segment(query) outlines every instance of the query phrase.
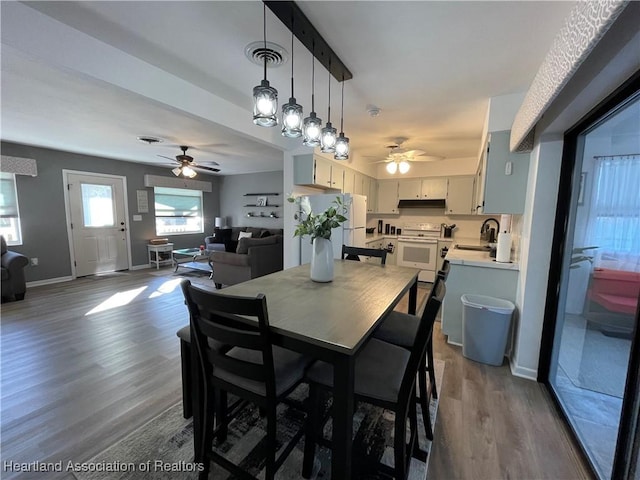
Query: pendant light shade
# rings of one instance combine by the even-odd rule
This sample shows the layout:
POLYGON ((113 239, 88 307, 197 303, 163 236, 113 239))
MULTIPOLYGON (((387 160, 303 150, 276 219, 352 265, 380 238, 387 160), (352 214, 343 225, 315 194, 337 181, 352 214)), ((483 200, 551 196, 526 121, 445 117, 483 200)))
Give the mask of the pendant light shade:
POLYGON ((343 131, 344 113, 344 78, 342 84, 341 114, 341 130, 339 135, 336 141, 334 160, 348 160, 349 156, 349 138, 345 136, 343 131))
MULTIPOLYGON (((264 78, 258 86, 254 87, 253 92, 253 100, 254 104, 253 113, 253 120, 254 124, 265 127, 271 127, 277 125, 278 121, 276 116, 278 108, 277 101, 277 90, 269 85, 267 78, 267 56, 263 55, 264 65, 264 78)), ((266 42, 266 6, 263 2, 263 20, 264 48, 267 49, 266 42)))
POLYGON ((321 152, 326 153, 334 153, 337 137, 337 131, 332 125, 330 119, 330 99, 331 101, 330 92, 331 78, 330 67, 329 70, 329 80, 328 109, 327 122, 326 126, 322 129, 321 138, 321 152))
POLYGON ((391 174, 395 174, 397 172, 398 168, 398 164, 394 161, 387 163, 386 168, 387 172, 391 174))
POLYGON ((399 163, 398 168, 400 174, 404 174, 408 172, 410 168, 410 166, 409 162, 403 160, 399 163))
POLYGON ((293 19, 292 17, 291 40, 291 96, 288 103, 284 104, 282 108, 282 120, 283 124, 282 129, 282 135, 291 138, 296 138, 302 136, 303 113, 303 109, 301 105, 297 104, 294 94, 294 48, 293 19))
POLYGON ((302 130, 303 134, 303 145, 311 147, 315 147, 320 145, 320 139, 322 127, 322 121, 316 114, 314 104, 315 69, 315 42, 312 47, 312 85, 311 108, 310 116, 304 119, 302 130))

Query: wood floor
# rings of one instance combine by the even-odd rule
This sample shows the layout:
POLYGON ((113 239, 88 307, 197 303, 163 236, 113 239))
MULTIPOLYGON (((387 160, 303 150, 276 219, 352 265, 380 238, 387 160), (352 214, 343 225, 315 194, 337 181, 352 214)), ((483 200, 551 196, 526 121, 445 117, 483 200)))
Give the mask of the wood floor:
MULTIPOLYGON (((6 468, 7 463, 86 461, 179 400, 181 396, 179 344, 175 332, 189 321, 178 284, 181 276, 173 276, 170 268, 90 277, 60 284, 30 288, 24 301, 1 304, 1 396, 0 432, 1 464, 6 468)), ((429 479, 575 479, 590 478, 542 387, 536 383, 511 376, 508 367, 489 367, 464 359, 459 348, 447 345, 437 327, 434 339, 435 356, 446 362, 443 385, 429 471, 429 479)), ((72 478, 69 473, 14 474, 4 468, 0 472, 1 478, 72 478)), ((206 276, 189 278, 195 283, 209 282, 206 276)))

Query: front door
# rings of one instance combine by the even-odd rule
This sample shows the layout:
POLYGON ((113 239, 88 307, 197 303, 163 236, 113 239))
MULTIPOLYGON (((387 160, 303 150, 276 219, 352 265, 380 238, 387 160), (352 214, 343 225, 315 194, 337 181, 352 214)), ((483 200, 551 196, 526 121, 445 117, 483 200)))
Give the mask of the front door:
POLYGON ((65 179, 67 189, 72 245, 72 256, 75 263, 75 276, 80 277, 94 274, 128 269, 128 253, 127 246, 124 177, 66 172, 65 179))

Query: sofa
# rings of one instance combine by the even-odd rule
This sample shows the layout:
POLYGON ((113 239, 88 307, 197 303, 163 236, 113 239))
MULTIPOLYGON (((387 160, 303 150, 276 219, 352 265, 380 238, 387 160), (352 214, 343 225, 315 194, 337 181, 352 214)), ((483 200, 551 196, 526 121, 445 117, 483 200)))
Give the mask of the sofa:
POLYGON ((23 300, 26 292, 26 283, 24 271, 24 267, 28 265, 29 261, 27 257, 19 253, 7 250, 7 244, 4 237, 0 236, 1 268, 1 292, 2 300, 9 300, 14 298, 17 300, 23 300))
POLYGON ((225 241, 225 252, 220 249, 212 249, 209 260, 213 267, 213 279, 217 289, 225 285, 232 285, 275 272, 283 269, 283 237, 281 229, 260 229, 253 227, 234 227, 241 229, 236 232, 238 236, 235 241, 233 233, 230 240, 225 241), (240 238, 240 232, 251 233, 251 237, 240 238))
POLYGON ((640 294, 640 273, 634 272, 600 268, 595 268, 592 274, 587 295, 588 301, 585 315, 590 324, 602 331, 605 335, 627 337, 631 335, 634 324, 634 318, 638 303, 638 298, 640 294))
POLYGON ((213 235, 205 237, 205 247, 209 252, 218 251, 235 252, 237 248, 240 232, 248 232, 252 234, 252 238, 263 238, 270 235, 283 235, 283 229, 269 229, 257 227, 246 227, 216 228, 213 235))

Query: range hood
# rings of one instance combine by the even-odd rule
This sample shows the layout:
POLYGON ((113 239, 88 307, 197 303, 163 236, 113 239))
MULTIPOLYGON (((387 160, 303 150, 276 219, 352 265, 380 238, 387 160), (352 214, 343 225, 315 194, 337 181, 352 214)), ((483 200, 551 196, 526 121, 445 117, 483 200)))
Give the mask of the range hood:
POLYGON ((398 208, 445 208, 445 199, 401 199, 398 204, 398 208))

